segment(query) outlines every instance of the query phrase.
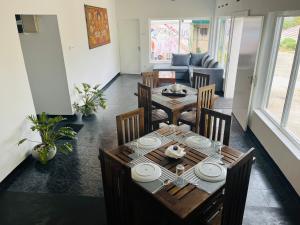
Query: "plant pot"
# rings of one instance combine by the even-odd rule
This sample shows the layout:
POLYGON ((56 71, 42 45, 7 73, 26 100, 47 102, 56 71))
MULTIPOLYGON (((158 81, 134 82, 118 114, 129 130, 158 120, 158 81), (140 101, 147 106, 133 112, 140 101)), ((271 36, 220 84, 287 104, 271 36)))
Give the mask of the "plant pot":
POLYGON ((86 115, 83 114, 82 116, 82 120, 93 120, 97 117, 96 116, 94 113, 90 113, 92 114, 86 115))
MULTIPOLYGON (((42 144, 38 144, 40 145, 36 145, 33 149, 32 152, 32 156, 36 159, 40 161, 42 160, 40 160, 39 151, 40 149, 46 147, 42 144)), ((48 161, 54 158, 56 154, 57 150, 56 146, 53 147, 48 150, 47 157, 47 161, 48 161)))

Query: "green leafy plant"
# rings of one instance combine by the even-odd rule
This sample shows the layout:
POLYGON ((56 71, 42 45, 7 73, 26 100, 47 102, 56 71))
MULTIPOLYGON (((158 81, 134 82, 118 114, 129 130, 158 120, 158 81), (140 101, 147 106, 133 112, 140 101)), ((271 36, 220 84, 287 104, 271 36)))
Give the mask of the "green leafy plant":
POLYGON ((297 41, 295 39, 291 38, 284 38, 280 43, 280 48, 287 51, 293 51, 295 50, 297 45, 297 41))
POLYGON ((44 164, 46 164, 48 160, 47 157, 50 149, 55 148, 60 151, 66 154, 72 151, 73 147, 70 143, 66 142, 61 145, 56 145, 56 141, 62 138, 67 137, 73 139, 77 133, 73 129, 69 127, 64 126, 57 128, 59 123, 66 119, 61 116, 57 116, 52 118, 48 118, 45 112, 44 112, 38 117, 32 115, 27 117, 32 123, 31 130, 35 131, 40 133, 41 142, 34 141, 26 138, 23 139, 18 142, 18 146, 27 141, 40 143, 35 147, 37 149, 39 156, 39 160, 44 164))
POLYGON ((101 91, 99 87, 101 85, 96 85, 93 87, 90 85, 86 83, 82 83, 80 87, 75 87, 75 91, 76 90, 80 97, 80 103, 76 102, 73 105, 74 109, 78 112, 83 114, 84 116, 88 116, 97 111, 98 108, 101 107, 104 109, 107 107, 103 92, 101 91))

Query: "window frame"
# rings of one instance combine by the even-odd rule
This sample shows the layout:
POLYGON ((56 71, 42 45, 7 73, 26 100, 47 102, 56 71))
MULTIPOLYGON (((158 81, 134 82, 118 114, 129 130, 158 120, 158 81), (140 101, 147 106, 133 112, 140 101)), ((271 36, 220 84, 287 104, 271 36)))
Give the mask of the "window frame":
POLYGON ((152 60, 151 55, 151 22, 154 21, 179 21, 179 32, 178 45, 178 49, 176 53, 174 54, 180 54, 180 50, 181 30, 181 25, 182 21, 187 20, 196 20, 207 19, 210 21, 208 31, 209 38, 208 43, 208 52, 211 52, 212 46, 212 41, 213 23, 214 21, 212 17, 198 17, 196 18, 149 18, 148 21, 148 49, 149 53, 148 56, 150 64, 157 64, 162 63, 162 64, 171 62, 171 60, 152 60))
POLYGON ((293 97, 300 68, 300 31, 298 37, 296 48, 291 71, 283 108, 281 119, 279 122, 272 116, 270 111, 268 111, 267 106, 269 102, 274 76, 275 69, 278 55, 283 24, 285 17, 293 17, 300 16, 300 12, 289 13, 284 11, 283 13, 278 13, 275 18, 276 20, 274 35, 270 57, 264 93, 263 96, 261 107, 262 112, 292 143, 299 147, 300 147, 300 138, 292 132, 288 130, 286 126, 287 124, 292 104, 293 97))

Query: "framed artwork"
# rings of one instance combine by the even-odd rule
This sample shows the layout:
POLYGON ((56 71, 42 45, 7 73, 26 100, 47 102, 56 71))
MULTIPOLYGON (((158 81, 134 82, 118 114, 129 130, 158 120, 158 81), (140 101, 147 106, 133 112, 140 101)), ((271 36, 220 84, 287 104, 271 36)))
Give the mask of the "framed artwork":
POLYGON ((111 42, 110 37, 109 25, 108 20, 107 9, 85 5, 85 10, 87 29, 88 36, 89 48, 92 49, 96 47, 108 44, 111 42))

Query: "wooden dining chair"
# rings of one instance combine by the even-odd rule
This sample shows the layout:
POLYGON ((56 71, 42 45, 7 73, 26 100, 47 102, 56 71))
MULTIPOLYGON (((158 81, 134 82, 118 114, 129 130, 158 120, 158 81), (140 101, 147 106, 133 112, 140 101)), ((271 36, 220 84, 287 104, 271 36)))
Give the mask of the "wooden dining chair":
POLYGON ((201 109, 204 108, 211 108, 213 107, 214 99, 215 88, 215 84, 212 84, 198 89, 197 101, 197 105, 196 109, 190 110, 192 111, 183 112, 180 117, 178 121, 178 123, 183 123, 191 126, 192 130, 195 130, 197 133, 199 130, 199 126, 201 109))
POLYGON ((114 225, 126 225, 131 224, 132 218, 132 197, 133 199, 132 189, 131 168, 119 160, 118 157, 114 157, 109 154, 103 149, 99 149, 99 156, 101 167, 102 181, 104 193, 107 219, 107 224, 114 225))
POLYGON ((255 149, 251 148, 248 152, 243 155, 239 160, 231 165, 227 170, 226 182, 224 191, 223 204, 220 205, 219 211, 209 218, 202 218, 202 224, 209 225, 242 225, 243 218, 245 207, 248 189, 251 171, 255 158, 255 149))
POLYGON ((116 118, 117 128, 118 144, 121 145, 136 139, 144 135, 144 111, 143 107, 138 109, 134 110, 117 116, 116 118))
POLYGON ((192 87, 197 89, 201 87, 208 86, 209 84, 210 79, 210 75, 206 74, 205 74, 194 72, 193 75, 192 83, 192 87))
POLYGON ((209 109, 205 108, 201 108, 200 118, 200 125, 199 134, 206 137, 212 139, 210 140, 218 141, 222 142, 225 145, 229 145, 230 132, 231 128, 231 119, 232 121, 231 115, 226 114, 209 109))
POLYGON ((165 111, 164 111, 160 109, 152 109, 152 98, 151 87, 149 87, 140 83, 138 83, 138 107, 143 107, 144 109, 145 129, 145 133, 149 133, 159 128, 159 124, 168 121, 168 116, 165 111))
POLYGON ((159 73, 158 71, 154 71, 152 72, 144 72, 140 75, 142 75, 142 78, 143 84, 151 88, 155 88, 159 87, 159 73))

